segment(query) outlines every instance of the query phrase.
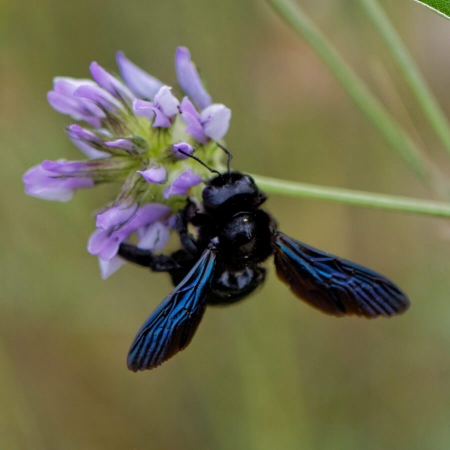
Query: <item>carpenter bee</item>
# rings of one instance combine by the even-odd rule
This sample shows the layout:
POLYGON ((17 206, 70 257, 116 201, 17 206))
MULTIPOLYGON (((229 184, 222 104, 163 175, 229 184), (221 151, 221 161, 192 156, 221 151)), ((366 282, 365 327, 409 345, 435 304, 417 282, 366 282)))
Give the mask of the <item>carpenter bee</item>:
MULTIPOLYGON (((205 311, 207 305, 225 305, 235 303, 251 294, 265 280, 266 270, 260 265, 273 254, 277 274, 296 296, 323 312, 335 316, 355 315, 370 318, 381 316, 389 317, 403 312, 410 306, 407 297, 395 284, 383 276, 357 264, 311 247, 280 232, 273 217, 260 207, 268 198, 257 186, 251 176, 230 169, 231 154, 221 146, 228 155, 228 171, 224 174, 207 167, 215 176, 208 180, 202 192, 202 204, 198 205, 191 200, 176 216, 175 227, 183 247, 168 256, 141 249, 128 243, 121 243, 118 255, 126 260, 147 267, 156 272, 168 272, 175 287, 144 323, 133 341, 128 356, 128 368, 135 372, 155 368, 188 346, 193 337, 205 311), (188 225, 194 226, 198 232, 195 238, 188 230, 188 225)), ((203 162, 193 155, 186 154, 206 166, 203 162)))

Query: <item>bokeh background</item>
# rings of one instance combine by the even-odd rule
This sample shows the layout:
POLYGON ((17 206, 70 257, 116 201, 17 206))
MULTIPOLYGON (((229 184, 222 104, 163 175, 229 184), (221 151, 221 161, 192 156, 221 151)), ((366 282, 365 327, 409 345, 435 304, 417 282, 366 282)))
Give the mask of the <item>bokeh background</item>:
MULTIPOLYGON (((126 370, 125 359, 130 342, 143 321, 171 289, 168 277, 128 265, 106 281, 101 280, 96 258, 86 252, 86 242, 94 227, 93 211, 111 197, 108 188, 80 192, 67 205, 26 197, 21 181, 22 172, 44 159, 79 157, 62 130, 71 121, 52 110, 45 100, 54 75, 86 77, 91 60, 115 70, 114 54, 119 49, 148 72, 171 84, 175 83, 173 60, 176 45, 188 45, 216 101, 224 103, 234 111, 227 143, 234 154, 234 167, 242 171, 312 183, 424 198, 433 198, 366 121, 308 46, 287 28, 264 1, 103 0, 3 0, 0 13, 0 213, 0 450, 201 449, 448 449, 450 445, 450 229, 446 221, 272 195, 267 205, 288 235, 373 268, 391 277, 409 294, 413 306, 404 316, 390 320, 338 319, 325 316, 301 303, 277 280, 272 266, 265 288, 241 304, 223 309, 209 309, 190 348, 153 372, 134 374, 126 370)), ((305 8, 351 64, 442 169, 450 174, 444 152, 423 120, 383 46, 357 2, 346 0, 320 2, 301 0, 305 8)), ((450 23, 409 0, 382 2, 446 112, 450 115, 450 57, 448 50, 450 23)))

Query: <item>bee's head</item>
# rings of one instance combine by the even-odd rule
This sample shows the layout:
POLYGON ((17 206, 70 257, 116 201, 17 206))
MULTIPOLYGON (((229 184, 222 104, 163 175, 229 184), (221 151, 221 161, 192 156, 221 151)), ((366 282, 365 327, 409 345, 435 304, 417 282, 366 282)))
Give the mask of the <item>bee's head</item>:
POLYGON ((209 180, 202 193, 204 207, 207 211, 212 212, 216 210, 240 210, 248 208, 254 208, 260 206, 266 199, 265 194, 260 191, 256 185, 252 177, 249 175, 238 172, 230 172, 216 176, 209 180))

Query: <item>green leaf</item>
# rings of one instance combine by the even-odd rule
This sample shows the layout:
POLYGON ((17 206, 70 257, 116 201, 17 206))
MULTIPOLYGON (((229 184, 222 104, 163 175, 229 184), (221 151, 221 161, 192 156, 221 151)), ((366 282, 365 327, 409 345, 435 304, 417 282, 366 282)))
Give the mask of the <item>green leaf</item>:
POLYGON ((431 9, 437 13, 449 19, 450 19, 450 0, 414 0, 417 2, 431 9))

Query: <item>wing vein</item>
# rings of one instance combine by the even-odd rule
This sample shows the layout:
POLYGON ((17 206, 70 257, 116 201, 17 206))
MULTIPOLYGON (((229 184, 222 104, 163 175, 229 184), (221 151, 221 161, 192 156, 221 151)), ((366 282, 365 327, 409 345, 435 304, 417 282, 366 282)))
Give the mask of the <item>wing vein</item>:
POLYGON ((312 306, 328 314, 337 316, 350 315, 358 315, 370 318, 380 316, 392 316, 403 312, 409 307, 409 301, 403 292, 392 282, 385 277, 371 270, 352 262, 321 251, 293 239, 278 231, 273 238, 273 243, 277 273, 281 280, 286 283, 297 296, 312 306))

